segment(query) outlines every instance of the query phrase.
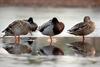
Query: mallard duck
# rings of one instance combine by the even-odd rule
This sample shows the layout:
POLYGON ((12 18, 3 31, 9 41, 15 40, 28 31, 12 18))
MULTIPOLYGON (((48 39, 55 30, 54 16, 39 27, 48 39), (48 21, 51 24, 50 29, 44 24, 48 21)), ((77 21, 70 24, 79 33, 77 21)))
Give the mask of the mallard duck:
POLYGON ((58 21, 58 20, 55 16, 54 18, 50 20, 46 23, 42 25, 39 27, 39 31, 44 35, 50 36, 51 41, 50 46, 52 43, 52 36, 60 34, 64 29, 64 27, 65 27, 63 23, 58 21))
POLYGON ((25 35, 29 33, 32 35, 32 32, 35 31, 36 31, 37 27, 38 27, 36 23, 33 22, 33 18, 31 17, 27 20, 16 20, 13 22, 4 30, 1 32, 5 32, 5 35, 3 36, 15 36, 15 43, 18 44, 19 44, 20 40, 20 35, 25 35))
POLYGON ((89 34, 93 32, 95 29, 95 23, 91 21, 90 17, 89 16, 85 16, 83 22, 81 22, 72 27, 70 30, 68 30, 70 34, 72 34, 78 36, 83 36, 83 44, 84 42, 84 38, 85 40, 84 36, 89 34))

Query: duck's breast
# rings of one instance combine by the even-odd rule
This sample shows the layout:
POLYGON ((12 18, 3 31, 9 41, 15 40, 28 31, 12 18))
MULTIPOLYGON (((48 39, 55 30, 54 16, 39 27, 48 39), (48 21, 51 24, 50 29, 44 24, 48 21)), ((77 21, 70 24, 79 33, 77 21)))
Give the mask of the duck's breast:
POLYGON ((94 22, 91 22, 87 24, 87 28, 85 29, 84 30, 84 35, 87 35, 91 33, 95 30, 95 26, 94 22))
POLYGON ((53 30, 55 35, 59 34, 63 31, 65 26, 64 25, 62 22, 60 22, 54 26, 53 30))

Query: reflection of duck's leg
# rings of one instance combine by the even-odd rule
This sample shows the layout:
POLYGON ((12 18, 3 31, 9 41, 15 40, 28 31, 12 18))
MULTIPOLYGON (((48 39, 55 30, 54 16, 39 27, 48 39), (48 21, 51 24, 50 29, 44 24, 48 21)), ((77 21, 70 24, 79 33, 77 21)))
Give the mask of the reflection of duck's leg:
POLYGON ((17 44, 17 36, 15 34, 15 44, 17 44))
POLYGON ((83 34, 83 39, 82 42, 84 46, 84 44, 85 38, 83 34))
POLYGON ((51 39, 50 44, 51 46, 52 44, 52 36, 50 36, 50 41, 51 39))
POLYGON ((18 36, 18 44, 20 44, 20 36, 18 36))

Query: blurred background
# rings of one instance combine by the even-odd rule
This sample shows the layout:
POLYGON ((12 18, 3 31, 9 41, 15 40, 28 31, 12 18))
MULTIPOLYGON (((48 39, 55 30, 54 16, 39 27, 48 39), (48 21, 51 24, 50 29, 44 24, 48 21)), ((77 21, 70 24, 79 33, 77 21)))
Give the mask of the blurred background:
POLYGON ((49 6, 56 7, 99 7, 100 5, 100 0, 0 0, 0 5, 3 6, 41 6, 39 7, 43 6, 48 7, 46 6, 51 7, 49 6))

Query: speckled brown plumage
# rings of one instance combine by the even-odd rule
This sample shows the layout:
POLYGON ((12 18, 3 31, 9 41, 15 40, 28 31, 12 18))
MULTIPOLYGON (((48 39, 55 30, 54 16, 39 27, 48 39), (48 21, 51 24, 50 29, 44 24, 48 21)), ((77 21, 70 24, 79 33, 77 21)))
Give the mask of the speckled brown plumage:
POLYGON ((17 20, 13 22, 2 32, 5 32, 5 36, 10 36, 21 35, 25 35, 29 33, 30 32, 32 32, 36 30, 38 26, 37 25, 36 23, 31 24, 27 21, 29 20, 17 20))
POLYGON ((83 44, 85 39, 84 36, 89 34, 93 32, 95 29, 95 23, 91 21, 90 17, 89 16, 85 16, 84 19, 84 21, 79 23, 74 26, 69 30, 68 30, 70 34, 76 35, 79 36, 83 36, 83 44))
POLYGON ((4 36, 15 36, 15 41, 16 39, 15 43, 16 41, 19 45, 20 38, 20 35, 25 35, 29 33, 33 34, 31 33, 36 30, 38 26, 37 24, 33 22, 33 18, 31 17, 27 20, 17 20, 8 25, 8 26, 5 30, 1 31, 6 33, 5 34, 4 36), (19 38, 16 37, 17 35, 18 37, 19 38))
POLYGON ((95 30, 95 23, 93 22, 89 19, 90 17, 89 16, 85 16, 84 19, 84 21, 80 23, 77 24, 70 29, 69 32, 71 34, 82 36, 83 35, 87 35, 91 33, 95 30))

